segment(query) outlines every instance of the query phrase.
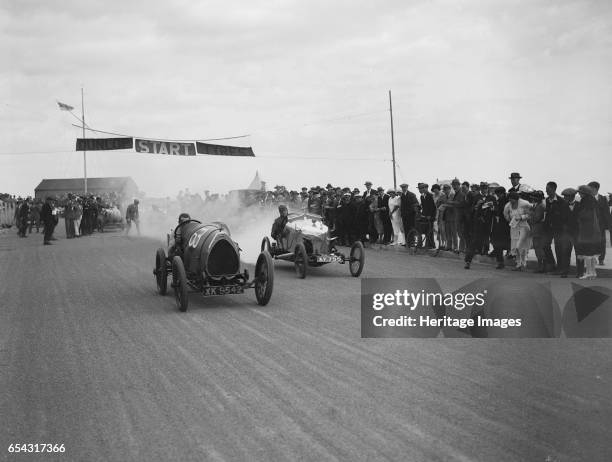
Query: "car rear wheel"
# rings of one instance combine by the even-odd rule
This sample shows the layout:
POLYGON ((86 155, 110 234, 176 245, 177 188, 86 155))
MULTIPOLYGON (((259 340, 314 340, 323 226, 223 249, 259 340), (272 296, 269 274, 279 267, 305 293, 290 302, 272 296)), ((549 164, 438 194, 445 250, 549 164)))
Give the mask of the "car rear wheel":
POLYGON ((266 252, 271 253, 271 246, 269 238, 266 236, 262 239, 261 248, 261 252, 268 251, 266 252))
POLYGON ((264 307, 269 301, 272 295, 274 280, 274 269, 272 259, 269 253, 264 251, 259 254, 255 269, 255 293, 258 304, 264 307))
POLYGON ((349 258, 349 268, 350 272, 353 277, 358 277, 362 272, 364 266, 365 260, 365 251, 363 245, 360 241, 356 241, 351 248, 349 258))
POLYGON ((294 263, 297 276, 302 279, 306 277, 306 271, 308 260, 308 256, 305 247, 303 243, 298 243, 295 248, 295 258, 294 263))
POLYGON ((174 256, 172 263, 172 269, 173 285, 175 294, 175 298, 178 309, 183 312, 187 311, 188 305, 188 294, 187 279, 185 270, 182 259, 178 256, 174 256))
POLYGON ((159 248, 156 253, 156 260, 155 273, 157 288, 158 293, 163 296, 167 294, 167 276, 166 257, 164 249, 159 248))

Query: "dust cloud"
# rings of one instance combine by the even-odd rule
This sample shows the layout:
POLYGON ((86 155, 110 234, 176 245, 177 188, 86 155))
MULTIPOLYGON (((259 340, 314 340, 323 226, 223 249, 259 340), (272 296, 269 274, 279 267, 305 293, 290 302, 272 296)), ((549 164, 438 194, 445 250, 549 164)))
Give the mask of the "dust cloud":
POLYGON ((183 212, 189 213, 190 217, 203 223, 222 222, 228 226, 233 240, 238 243, 241 250, 241 260, 245 263, 254 264, 259 256, 262 240, 265 235, 269 237, 273 221, 279 215, 277 207, 265 207, 257 205, 245 206, 236 198, 226 198, 228 199, 198 203, 185 204, 181 207, 176 201, 163 208, 155 204, 141 203, 140 218, 140 225, 141 235, 155 240, 164 248, 167 243, 167 234, 172 240, 172 233, 178 221, 178 215, 183 212))

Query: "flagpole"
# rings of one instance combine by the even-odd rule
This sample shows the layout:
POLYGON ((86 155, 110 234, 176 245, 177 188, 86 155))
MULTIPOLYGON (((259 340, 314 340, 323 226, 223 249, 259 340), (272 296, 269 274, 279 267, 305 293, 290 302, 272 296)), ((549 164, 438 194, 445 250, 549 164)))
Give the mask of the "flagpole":
POLYGON ((83 143, 83 149, 84 171, 84 193, 87 194, 87 174, 86 157, 86 153, 85 130, 85 125, 84 108, 84 104, 83 87, 81 88, 82 104, 82 119, 83 143))
POLYGON ((395 156, 394 141, 394 137, 393 116, 392 109, 391 90, 389 90, 389 95, 390 117, 391 132, 392 152, 393 174, 393 179, 394 189, 397 189, 396 176, 396 167, 395 156))

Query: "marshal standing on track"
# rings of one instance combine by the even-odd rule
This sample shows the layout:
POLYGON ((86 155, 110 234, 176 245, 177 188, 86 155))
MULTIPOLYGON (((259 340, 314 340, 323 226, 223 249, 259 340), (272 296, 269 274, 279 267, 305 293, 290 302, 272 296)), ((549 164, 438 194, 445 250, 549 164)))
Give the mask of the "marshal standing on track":
POLYGON ((131 228, 132 221, 135 223, 138 235, 140 236, 139 221, 139 212, 138 208, 139 200, 134 198, 134 202, 127 207, 126 214, 126 225, 127 223, 126 231, 126 235, 128 235, 131 228))

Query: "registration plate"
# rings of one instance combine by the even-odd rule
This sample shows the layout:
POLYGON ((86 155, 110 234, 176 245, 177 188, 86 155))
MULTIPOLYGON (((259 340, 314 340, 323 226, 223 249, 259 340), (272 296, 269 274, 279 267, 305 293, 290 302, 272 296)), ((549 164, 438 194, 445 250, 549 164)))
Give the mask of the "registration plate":
POLYGON ((325 255, 323 256, 317 256, 317 262, 322 263, 341 262, 342 262, 342 258, 339 256, 329 255, 325 255))
POLYGON ((203 288, 202 293, 205 296, 225 295, 232 294, 240 294, 244 293, 244 287, 239 285, 228 285, 226 286, 209 286, 203 288))

